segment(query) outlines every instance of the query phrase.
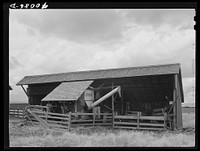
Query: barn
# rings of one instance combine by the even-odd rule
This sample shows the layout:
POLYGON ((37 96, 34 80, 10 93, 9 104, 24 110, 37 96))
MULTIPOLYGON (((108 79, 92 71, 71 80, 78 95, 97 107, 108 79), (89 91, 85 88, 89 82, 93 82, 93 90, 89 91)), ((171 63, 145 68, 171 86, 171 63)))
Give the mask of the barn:
POLYGON ((28 97, 28 101, 30 105, 51 106, 53 112, 61 114, 76 113, 112 113, 113 117, 112 123, 113 127, 120 128, 147 128, 159 123, 158 120, 163 119, 164 123, 173 130, 182 128, 182 104, 184 100, 181 71, 181 66, 179 63, 173 64, 157 65, 134 67, 99 70, 82 71, 74 72, 28 76, 26 76, 16 84, 21 86, 28 97), (145 127, 145 123, 149 123, 147 127, 145 127), (26 90, 24 84, 28 86, 26 90), (136 123, 134 127, 134 123, 136 123))

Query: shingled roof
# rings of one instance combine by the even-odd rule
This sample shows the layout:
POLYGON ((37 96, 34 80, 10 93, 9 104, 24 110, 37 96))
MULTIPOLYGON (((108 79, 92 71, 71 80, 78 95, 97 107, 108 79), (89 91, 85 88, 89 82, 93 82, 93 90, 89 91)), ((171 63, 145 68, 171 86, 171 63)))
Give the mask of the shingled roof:
POLYGON ((111 69, 101 70, 97 70, 83 71, 73 72, 54 74, 35 75, 33 76, 26 76, 21 80, 17 83, 17 85, 21 85, 38 84, 44 83, 63 82, 78 81, 82 81, 100 79, 116 78, 133 77, 139 76, 154 75, 158 75, 175 74, 179 74, 180 68, 180 64, 178 63, 176 64, 157 65, 151 66, 132 67, 124 68, 111 69))
POLYGON ((75 81, 77 82, 64 82, 62 83, 46 96, 41 100, 44 101, 66 101, 77 100, 81 95, 89 86, 93 81, 77 81, 79 82, 75 81))

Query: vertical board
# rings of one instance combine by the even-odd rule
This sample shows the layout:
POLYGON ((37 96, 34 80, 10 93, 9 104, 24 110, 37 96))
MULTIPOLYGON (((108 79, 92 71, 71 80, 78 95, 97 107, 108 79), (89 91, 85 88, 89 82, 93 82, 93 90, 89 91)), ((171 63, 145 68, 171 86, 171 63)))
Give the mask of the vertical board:
POLYGON ((173 93, 174 109, 174 119, 173 121, 174 129, 181 129, 182 127, 182 106, 181 102, 182 104, 181 95, 180 82, 178 78, 178 74, 177 74, 175 75, 174 76, 174 86, 173 93))
POLYGON ((124 107, 123 96, 123 90, 121 90, 122 95, 121 93, 122 97, 121 95, 121 103, 122 101, 121 106, 121 112, 122 116, 124 113, 124 109, 123 105, 124 107))
POLYGON ((176 96, 177 92, 177 75, 174 75, 174 79, 173 92, 173 106, 174 104, 173 111, 173 129, 174 131, 177 127, 177 119, 176 121, 177 117, 177 99, 176 101, 177 95, 176 96))
POLYGON ((74 104, 75 113, 77 113, 78 100, 76 100, 74 104))
POLYGON ((182 104, 181 95, 180 82, 178 78, 178 76, 176 77, 177 79, 177 127, 178 129, 182 129, 183 125, 182 124, 182 106, 181 102, 182 104))
MULTIPOLYGON (((114 129, 114 95, 112 95, 112 116, 113 114, 112 126, 114 129)), ((112 91, 114 87, 113 86, 114 85, 112 81, 112 89, 112 91)))

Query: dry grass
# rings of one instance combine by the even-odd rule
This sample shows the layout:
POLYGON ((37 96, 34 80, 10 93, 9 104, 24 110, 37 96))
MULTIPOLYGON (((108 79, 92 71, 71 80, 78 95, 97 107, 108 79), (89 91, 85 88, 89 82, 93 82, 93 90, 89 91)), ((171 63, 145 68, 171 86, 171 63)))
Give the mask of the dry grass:
POLYGON ((10 122, 10 146, 13 147, 119 147, 117 146, 124 147, 192 147, 195 145, 194 124, 194 113, 187 114, 183 113, 183 122, 185 130, 191 129, 194 131, 184 131, 174 132, 166 131, 162 132, 146 131, 126 130, 122 130, 112 129, 101 127, 93 129, 94 128, 80 128, 76 130, 72 130, 71 132, 66 131, 50 130, 46 130, 39 126, 20 126, 20 123, 14 122, 10 122))
POLYGON ((193 113, 184 113, 182 114, 183 118, 183 127, 186 128, 195 128, 195 114, 193 113))

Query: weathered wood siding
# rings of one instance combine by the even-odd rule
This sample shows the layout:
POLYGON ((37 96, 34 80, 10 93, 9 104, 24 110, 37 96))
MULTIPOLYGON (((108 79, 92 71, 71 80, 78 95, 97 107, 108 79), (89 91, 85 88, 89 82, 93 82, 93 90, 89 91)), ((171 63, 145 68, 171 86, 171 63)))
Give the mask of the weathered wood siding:
POLYGON ((174 102, 175 100, 174 113, 174 129, 181 129, 182 127, 182 105, 181 94, 180 83, 178 78, 178 74, 175 74, 174 77, 174 85, 173 98, 174 102))
POLYGON ((181 93, 180 84, 180 80, 178 79, 178 75, 177 78, 177 128, 180 129, 183 127, 182 122, 182 106, 181 93))

